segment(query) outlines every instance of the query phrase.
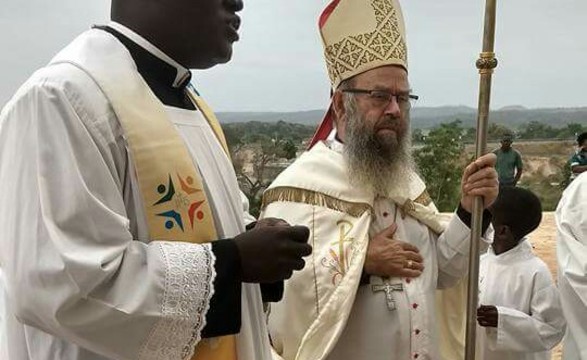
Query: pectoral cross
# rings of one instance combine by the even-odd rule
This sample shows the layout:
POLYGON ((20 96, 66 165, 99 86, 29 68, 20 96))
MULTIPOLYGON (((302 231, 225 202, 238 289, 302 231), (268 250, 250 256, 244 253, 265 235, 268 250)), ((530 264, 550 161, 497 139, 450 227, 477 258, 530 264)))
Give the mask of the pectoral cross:
POLYGON ((372 285, 372 291, 375 292, 385 291, 387 306, 389 311, 393 311, 396 310, 396 305, 393 293, 395 291, 399 292, 403 291, 403 284, 392 284, 385 282, 384 284, 372 285))

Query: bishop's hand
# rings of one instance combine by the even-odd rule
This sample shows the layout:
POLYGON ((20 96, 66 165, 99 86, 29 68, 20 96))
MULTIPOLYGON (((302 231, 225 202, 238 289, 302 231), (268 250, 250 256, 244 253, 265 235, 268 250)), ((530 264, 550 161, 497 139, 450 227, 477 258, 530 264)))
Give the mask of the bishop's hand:
POLYGON ((305 265, 303 257, 310 255, 312 251, 311 245, 307 244, 309 233, 309 228, 302 226, 290 226, 284 220, 272 221, 259 222, 252 230, 241 234, 234 239, 238 249, 241 261, 242 281, 249 283, 273 283, 290 278, 294 271, 303 269, 305 265))
POLYGON ((480 326, 485 327, 498 327, 498 320, 499 316, 497 308, 495 306, 491 306, 481 305, 477 311, 477 320, 480 326))
POLYGON ((495 167, 497 157, 492 152, 479 158, 467 166, 462 177, 461 186, 462 199, 461 200, 461 206, 471 214, 475 196, 479 196, 483 197, 485 210, 494 203, 499 193, 499 185, 498 176, 495 167))
POLYGON ((369 242, 364 268, 365 272, 369 275, 374 275, 384 277, 407 277, 412 278, 420 276, 424 268, 423 259, 419 252, 418 248, 405 242, 394 239, 395 233, 398 226, 394 223, 372 238, 369 242))

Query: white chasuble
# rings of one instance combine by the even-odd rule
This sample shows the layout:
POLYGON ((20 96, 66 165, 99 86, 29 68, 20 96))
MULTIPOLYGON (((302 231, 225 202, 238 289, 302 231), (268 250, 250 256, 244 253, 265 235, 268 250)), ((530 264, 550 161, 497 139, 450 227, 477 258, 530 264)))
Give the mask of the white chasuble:
POLYGON ((498 328, 477 326, 477 360, 551 360, 550 350, 560 342, 565 333, 566 325, 561 306, 558 291, 546 264, 533 253, 530 243, 524 239, 516 247, 497 256, 492 249, 482 256, 480 266, 479 305, 495 305, 498 310, 498 328))
POLYGON ((567 320, 568 330, 564 341, 563 360, 587 360, 587 174, 583 173, 576 178, 565 191, 557 208, 555 216, 557 229, 557 251, 558 273, 558 282, 563 310, 567 320))
MULTIPOLYGON (((0 119, 0 179, 3 189, 0 205, 0 262, 5 280, 6 311, 3 342, 0 346, 0 358, 26 360, 185 359, 200 339, 213 287, 215 258, 208 245, 151 240, 135 166, 124 131, 107 97, 85 64, 89 61, 106 64, 122 74, 129 73, 139 80, 132 84, 140 92, 150 92, 146 84, 141 82, 130 54, 114 37, 104 31, 92 30, 80 36, 49 65, 35 73, 3 110, 0 119)), ((218 238, 233 237, 244 230, 242 201, 232 166, 216 136, 199 111, 184 111, 157 104, 161 113, 169 119, 182 140, 202 179, 218 238)), ((270 359, 258 285, 243 285, 241 333, 236 337, 239 360, 270 359)), ((137 107, 135 94, 129 92, 127 102, 137 107)))
POLYGON ((288 360, 355 359, 439 359, 435 303, 435 289, 453 286, 465 275, 467 269, 470 229, 455 215, 446 226, 442 223, 436 209, 426 196, 425 185, 412 173, 410 183, 403 188, 391 189, 389 197, 373 199, 373 195, 351 185, 345 169, 344 159, 337 143, 318 143, 276 179, 264 195, 264 217, 279 216, 292 224, 306 225, 311 229, 310 242, 314 249, 303 271, 296 273, 286 282, 283 302, 272 305, 269 320, 269 329, 276 357, 288 360), (424 259, 425 270, 418 279, 392 278, 387 280, 372 275, 368 284, 359 285, 369 238, 394 223, 398 224, 396 238, 417 246, 424 259))

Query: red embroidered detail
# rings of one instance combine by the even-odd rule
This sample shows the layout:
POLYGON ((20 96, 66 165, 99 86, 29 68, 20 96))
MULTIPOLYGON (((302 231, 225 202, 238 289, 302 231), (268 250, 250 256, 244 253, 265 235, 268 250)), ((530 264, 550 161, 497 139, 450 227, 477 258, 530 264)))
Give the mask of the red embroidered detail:
POLYGON ((411 279, 410 278, 406 278, 405 280, 407 284, 410 284, 411 283, 411 279))
POLYGON ((419 335, 421 331, 418 329, 416 329, 415 332, 416 335, 419 335))
MULTIPOLYGON (((195 212, 204 202, 205 201, 201 201, 193 203, 192 203, 188 211, 189 218, 192 228, 194 228, 194 216, 195 212)), ((200 210, 197 214, 197 218, 201 221, 204 217, 204 213, 200 210)))
POLYGON ((389 215, 389 213, 388 212, 384 212, 383 215, 384 217, 388 217, 389 215))
POLYGON ((419 305, 416 303, 415 303, 412 305, 413 309, 417 309, 419 305))
POLYGON ((414 358, 418 358, 419 356, 418 352, 417 354, 416 352, 414 355, 414 358))

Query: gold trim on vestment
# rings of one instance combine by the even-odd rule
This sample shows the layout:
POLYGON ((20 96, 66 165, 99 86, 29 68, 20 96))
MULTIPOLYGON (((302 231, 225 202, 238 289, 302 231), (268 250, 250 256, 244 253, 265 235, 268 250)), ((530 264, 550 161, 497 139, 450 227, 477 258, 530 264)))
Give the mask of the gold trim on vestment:
POLYGON ((323 193, 300 188, 290 187, 278 187, 266 190, 263 196, 262 207, 263 210, 270 204, 274 202, 292 202, 324 207, 347 214, 354 217, 359 217, 366 212, 372 213, 373 210, 371 205, 366 203, 358 203, 350 202, 332 197, 323 193))
POLYGON ((432 200, 427 190, 424 190, 417 198, 412 201, 415 203, 416 203, 420 204, 424 206, 429 206, 432 202, 432 200))

